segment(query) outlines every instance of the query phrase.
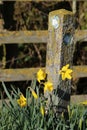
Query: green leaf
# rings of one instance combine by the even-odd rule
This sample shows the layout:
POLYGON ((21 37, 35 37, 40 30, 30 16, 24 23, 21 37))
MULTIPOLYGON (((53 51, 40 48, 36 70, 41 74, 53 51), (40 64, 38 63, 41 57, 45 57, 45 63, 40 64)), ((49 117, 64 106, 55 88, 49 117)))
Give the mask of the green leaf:
POLYGON ((13 100, 8 91, 3 81, 2 83, 3 87, 9 99, 13 106, 14 106, 13 100))

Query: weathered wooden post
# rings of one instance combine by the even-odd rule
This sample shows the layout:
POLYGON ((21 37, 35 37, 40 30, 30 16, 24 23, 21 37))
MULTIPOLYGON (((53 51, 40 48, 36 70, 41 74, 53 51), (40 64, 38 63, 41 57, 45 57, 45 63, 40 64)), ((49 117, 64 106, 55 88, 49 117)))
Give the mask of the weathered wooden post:
MULTIPOLYGON (((54 93, 52 93, 52 99, 51 101, 53 102, 54 106, 58 108, 59 109, 57 109, 59 113, 66 111, 67 105, 68 105, 70 101, 71 87, 71 80, 65 79, 67 80, 62 80, 61 77, 58 72, 59 72, 60 69, 67 64, 69 64, 71 69, 73 59, 74 41, 74 18, 73 13, 64 9, 59 9, 61 10, 58 10, 50 12, 49 17, 49 23, 48 32, 49 34, 47 48, 46 66, 46 71, 48 75, 48 80, 52 82, 54 86, 54 93)), ((49 94, 47 95, 46 93, 46 95, 49 99, 49 94)))

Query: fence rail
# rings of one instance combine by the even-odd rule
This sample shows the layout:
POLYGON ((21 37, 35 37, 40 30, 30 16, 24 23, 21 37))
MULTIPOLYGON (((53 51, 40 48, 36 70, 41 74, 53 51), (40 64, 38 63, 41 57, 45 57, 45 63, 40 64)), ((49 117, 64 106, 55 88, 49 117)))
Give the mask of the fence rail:
POLYGON ((6 42, 6 44, 21 43, 46 43, 47 41, 48 31, 2 31, 4 32, 0 32, 0 42, 1 44, 5 44, 6 42))
MULTIPOLYGON (((0 43, 3 44, 9 44, 20 43, 18 44, 24 43, 22 44, 29 43, 47 43, 48 35, 48 31, 47 30, 39 31, 40 30, 36 31, 5 31, 7 30, 0 32, 0 43)), ((87 30, 76 30, 75 33, 75 42, 80 41, 87 41, 87 30)))
MULTIPOLYGON (((48 30, 38 31, 10 31, 2 30, 4 31, 0 32, 0 43, 3 44, 15 44, 13 43, 17 44, 34 43, 47 43, 48 35, 48 30)), ((19 81, 30 80, 35 76, 33 76, 37 71, 40 68, 26 68, 22 69, 1 69, 0 72, 0 81, 19 81)), ((87 66, 73 66, 73 77, 79 78, 82 77, 87 77, 87 66)), ((75 33, 75 44, 78 41, 87 41, 87 30, 76 30, 75 33)))
MULTIPOLYGON (((19 81, 32 80, 35 76, 37 72, 40 68, 24 68, 20 69, 1 69, 0 72, 0 81, 5 81, 9 82, 10 81, 19 81)), ((85 66, 73 66, 73 78, 80 78, 87 77, 87 66, 83 65, 85 66)), ((45 70, 45 67, 41 68, 44 70, 45 70)))

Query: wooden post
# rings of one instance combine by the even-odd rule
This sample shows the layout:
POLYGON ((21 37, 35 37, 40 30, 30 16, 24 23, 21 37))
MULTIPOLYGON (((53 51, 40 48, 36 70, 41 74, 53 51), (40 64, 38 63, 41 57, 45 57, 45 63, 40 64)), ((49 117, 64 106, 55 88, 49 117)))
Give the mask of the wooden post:
MULTIPOLYGON (((46 71, 48 75, 48 80, 53 83, 54 87, 54 92, 52 93, 52 97, 51 101, 53 102, 54 106, 58 108, 57 110, 61 113, 62 112, 66 111, 67 105, 68 105, 70 101, 71 85, 71 80, 61 80, 61 77, 58 72, 59 72, 60 69, 67 64, 70 64, 70 68, 71 68, 73 59, 74 41, 74 22, 73 23, 74 19, 73 13, 64 9, 59 9, 61 10, 55 10, 57 11, 50 12, 49 17, 48 38, 47 50, 46 65, 46 71)), ((50 95, 46 93, 45 96, 49 97, 48 98, 49 100, 50 95)))

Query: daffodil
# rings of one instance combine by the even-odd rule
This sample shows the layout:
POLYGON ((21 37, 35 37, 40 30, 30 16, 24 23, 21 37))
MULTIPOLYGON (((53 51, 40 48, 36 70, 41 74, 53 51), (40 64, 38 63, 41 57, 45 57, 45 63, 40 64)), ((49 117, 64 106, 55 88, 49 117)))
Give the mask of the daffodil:
POLYGON ((81 102, 80 104, 85 105, 87 105, 87 101, 83 101, 85 102, 81 102))
POLYGON ((39 98, 38 97, 38 95, 34 92, 36 91, 32 90, 32 94, 35 99, 39 98))
POLYGON ((24 94, 21 94, 19 100, 18 98, 17 102, 21 107, 25 107, 27 104, 26 98, 22 95, 24 94))
POLYGON ((45 82, 44 85, 44 92, 49 91, 51 91, 49 92, 53 91, 53 84, 52 83, 48 81, 49 82, 45 82))
POLYGON ((31 91, 32 94, 35 99, 38 99, 38 96, 34 90, 30 87, 28 87, 31 91))
POLYGON ((71 79, 72 78, 71 73, 74 72, 70 69, 69 68, 69 64, 68 64, 64 66, 63 66, 61 70, 60 69, 59 74, 61 74, 62 78, 62 80, 69 79, 71 79))
POLYGON ((41 104, 40 111, 43 116, 44 116, 45 112, 44 108, 41 104))
POLYGON ((37 73, 37 79, 40 84, 41 79, 42 80, 45 80, 46 76, 46 74, 41 68, 37 73))

